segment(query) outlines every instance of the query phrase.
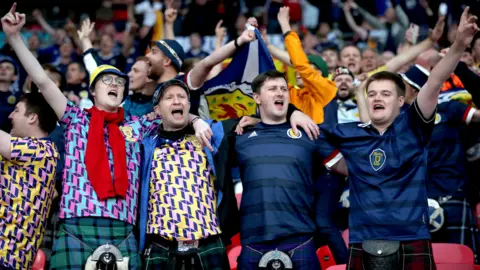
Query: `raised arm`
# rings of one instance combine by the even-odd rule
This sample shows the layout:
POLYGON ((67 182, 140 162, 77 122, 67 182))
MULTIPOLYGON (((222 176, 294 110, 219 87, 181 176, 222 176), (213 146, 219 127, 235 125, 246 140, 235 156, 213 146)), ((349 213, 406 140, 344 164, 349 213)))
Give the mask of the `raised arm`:
POLYGON ((48 24, 48 23, 44 18, 40 10, 36 9, 34 11, 33 9, 32 15, 38 23, 42 28, 44 30, 49 34, 53 36, 56 36, 56 33, 54 28, 48 24))
POLYGON ((474 36, 479 29, 476 23, 477 17, 468 15, 469 7, 467 7, 463 12, 459 24, 455 41, 445 56, 434 68, 430 74, 428 81, 422 88, 417 97, 417 103, 420 110, 424 117, 428 119, 432 116, 436 108, 441 87, 445 81, 455 69, 464 51, 470 44, 474 36))
POLYGON ((368 34, 367 30, 357 24, 354 19, 351 13, 351 3, 347 2, 345 2, 343 6, 344 13, 346 21, 349 26, 355 33, 359 35, 362 40, 366 40, 368 36, 368 34))
POLYGON ((220 63, 232 55, 235 51, 237 47, 235 43, 239 46, 247 44, 255 39, 255 34, 253 30, 245 30, 240 37, 235 40, 230 42, 219 49, 215 51, 207 57, 202 60, 190 71, 189 76, 189 85, 196 89, 200 88, 203 84, 208 76, 213 67, 220 63))
POLYGON ((94 29, 95 23, 91 23, 89 19, 85 19, 82 23, 81 29, 76 33, 78 33, 78 37, 84 54, 83 60, 86 68, 89 74, 93 74, 92 73, 98 66, 98 64, 95 59, 92 53, 85 53, 88 51, 92 49, 93 47, 92 43, 89 37, 93 29, 94 29))
POLYGON ((440 17, 431 33, 431 35, 425 40, 416 45, 411 47, 405 51, 390 60, 386 64, 386 71, 394 72, 398 72, 400 68, 413 61, 423 52, 433 47, 434 44, 440 39, 443 34, 444 24, 445 17, 440 17))
POLYGON ((175 39, 174 30, 174 23, 177 17, 177 10, 172 8, 168 8, 167 10, 166 8, 165 15, 164 36, 165 39, 175 39))
POLYGON ((16 3, 14 3, 8 13, 1 19, 3 30, 7 37, 9 43, 14 50, 24 68, 37 86, 49 104, 54 110, 59 120, 63 117, 67 104, 67 100, 60 89, 56 85, 47 75, 37 60, 28 49, 20 35, 20 31, 25 23, 25 14, 16 13, 16 3))
MULTIPOLYGON (((220 49, 222 46, 227 33, 227 29, 224 27, 222 27, 223 20, 220 20, 217 24, 215 30, 216 39, 215 42, 215 51, 220 49)), ((214 78, 215 77, 223 70, 222 65, 222 63, 219 63, 211 70, 207 78, 208 79, 214 78)))

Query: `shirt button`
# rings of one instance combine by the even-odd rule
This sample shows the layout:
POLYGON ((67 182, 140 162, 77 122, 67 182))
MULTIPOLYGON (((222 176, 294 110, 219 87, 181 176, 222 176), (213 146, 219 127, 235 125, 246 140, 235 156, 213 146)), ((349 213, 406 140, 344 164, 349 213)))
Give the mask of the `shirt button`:
POLYGON ((381 255, 382 254, 382 250, 378 250, 377 253, 379 255, 381 255))

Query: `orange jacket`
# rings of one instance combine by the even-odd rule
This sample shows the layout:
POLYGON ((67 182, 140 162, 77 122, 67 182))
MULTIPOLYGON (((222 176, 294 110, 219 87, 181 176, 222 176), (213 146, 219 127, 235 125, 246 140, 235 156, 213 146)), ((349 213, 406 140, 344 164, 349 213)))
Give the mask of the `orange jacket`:
POLYGON ((302 79, 304 84, 304 88, 299 88, 290 84, 289 83, 290 102, 314 120, 318 125, 324 122, 324 114, 323 109, 336 95, 337 89, 334 82, 322 76, 320 72, 311 67, 306 55, 303 50, 301 42, 297 34, 292 31, 285 38, 285 45, 295 71, 298 72, 302 79))

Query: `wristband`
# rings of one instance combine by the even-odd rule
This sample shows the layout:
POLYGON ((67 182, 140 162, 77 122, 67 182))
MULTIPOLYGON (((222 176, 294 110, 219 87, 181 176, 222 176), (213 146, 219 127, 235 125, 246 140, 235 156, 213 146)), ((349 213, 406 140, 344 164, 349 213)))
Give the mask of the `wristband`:
POLYGON ((238 43, 238 39, 237 37, 234 41, 234 44, 236 49, 240 48, 240 45, 238 43))

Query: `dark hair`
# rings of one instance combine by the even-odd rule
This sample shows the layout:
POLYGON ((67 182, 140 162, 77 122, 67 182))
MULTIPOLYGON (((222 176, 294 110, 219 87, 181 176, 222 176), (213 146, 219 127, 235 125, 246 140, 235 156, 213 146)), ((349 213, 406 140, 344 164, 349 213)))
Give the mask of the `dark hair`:
POLYGON ((87 75, 86 67, 85 67, 83 63, 76 61, 74 61, 72 62, 67 65, 67 67, 73 64, 77 64, 79 68, 80 72, 82 72, 86 74, 87 75))
POLYGON ((58 119, 54 111, 50 106, 45 99, 42 94, 37 92, 33 93, 28 93, 24 95, 20 98, 19 102, 25 102, 26 111, 25 115, 36 114, 38 117, 39 122, 39 126, 44 132, 51 133, 55 129, 58 119))
POLYGON ((253 92, 258 94, 265 81, 272 79, 281 78, 285 80, 286 81, 284 73, 280 72, 276 70, 270 70, 265 72, 258 75, 258 76, 254 78, 251 85, 253 92))
POLYGON ((396 87, 396 89, 398 96, 405 96, 406 88, 406 86, 401 76, 396 73, 394 73, 386 71, 376 73, 370 77, 367 81, 365 89, 366 89, 368 93, 368 88, 371 83, 375 81, 390 81, 394 83, 396 87))
POLYGON ((186 58, 182 65, 181 70, 183 73, 187 73, 191 70, 193 69, 195 63, 201 61, 201 58, 186 58))

